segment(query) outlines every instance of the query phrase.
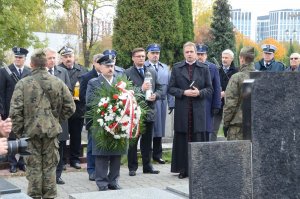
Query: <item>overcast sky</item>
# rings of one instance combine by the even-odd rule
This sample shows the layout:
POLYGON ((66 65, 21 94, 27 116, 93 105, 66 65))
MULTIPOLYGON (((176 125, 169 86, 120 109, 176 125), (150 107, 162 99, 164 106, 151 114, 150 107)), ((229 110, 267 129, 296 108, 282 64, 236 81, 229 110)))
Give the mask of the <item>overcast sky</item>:
POLYGON ((259 16, 268 15, 270 11, 274 10, 287 9, 300 9, 300 4, 299 0, 229 0, 230 3, 233 9, 237 9, 240 8, 245 11, 251 11, 254 15, 259 16))

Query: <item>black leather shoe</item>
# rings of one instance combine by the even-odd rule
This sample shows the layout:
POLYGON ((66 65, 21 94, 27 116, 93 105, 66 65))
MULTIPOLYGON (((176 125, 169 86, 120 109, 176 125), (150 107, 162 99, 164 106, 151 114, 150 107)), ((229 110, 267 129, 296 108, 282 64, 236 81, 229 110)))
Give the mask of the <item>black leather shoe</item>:
POLYGON ((19 165, 19 169, 25 172, 26 172, 26 165, 19 165))
POLYGON ((113 190, 117 190, 122 189, 118 184, 114 185, 110 185, 109 183, 108 188, 108 189, 113 190))
POLYGON ((10 171, 9 169, 10 173, 16 173, 17 171, 17 167, 13 165, 11 166, 10 167, 10 171))
POLYGON ((56 184, 60 184, 61 185, 66 183, 60 178, 59 178, 57 179, 56 180, 56 184))
POLYGON ((136 176, 136 171, 129 171, 129 176, 136 176))
POLYGON ((179 172, 178 178, 181 179, 186 178, 188 175, 184 172, 180 173, 179 172))
POLYGON ((160 164, 165 164, 165 161, 163 159, 159 158, 159 159, 154 158, 156 159, 153 158, 154 161, 159 163, 160 164))
POLYGON ((89 174, 89 180, 91 181, 95 181, 95 174, 93 173, 91 174, 89 174))
POLYGON ((104 187, 99 187, 99 191, 104 191, 108 190, 108 186, 102 186, 104 187))
POLYGON ((76 169, 81 169, 81 167, 80 163, 72 163, 74 164, 70 164, 70 166, 76 169))
POLYGON ((160 172, 160 171, 152 169, 150 170, 143 170, 143 173, 154 174, 159 174, 160 172))

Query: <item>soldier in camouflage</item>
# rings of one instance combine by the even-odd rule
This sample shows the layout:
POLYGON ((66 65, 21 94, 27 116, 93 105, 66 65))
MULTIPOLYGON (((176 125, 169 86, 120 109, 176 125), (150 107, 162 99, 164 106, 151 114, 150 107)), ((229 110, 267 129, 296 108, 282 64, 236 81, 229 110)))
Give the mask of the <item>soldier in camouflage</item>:
POLYGON ((255 56, 253 47, 243 47, 240 52, 239 58, 241 66, 240 67, 240 71, 232 76, 230 79, 225 92, 225 104, 223 110, 223 115, 224 127, 228 129, 228 133, 227 140, 243 140, 242 123, 242 106, 241 108, 242 100, 242 85, 244 80, 249 78, 249 72, 255 71, 254 64, 254 58, 255 56))
POLYGON ((18 138, 23 137, 29 137, 28 144, 28 149, 31 155, 25 158, 27 166, 26 176, 28 180, 28 195, 34 198, 55 198, 57 194, 55 173, 59 158, 58 147, 58 134, 62 132, 60 122, 67 120, 75 111, 75 104, 67 86, 60 80, 56 77, 49 74, 46 69, 46 56, 44 50, 37 50, 31 57, 32 76, 27 77, 19 81, 16 85, 11 102, 10 116, 13 122, 13 130, 16 134, 18 138))

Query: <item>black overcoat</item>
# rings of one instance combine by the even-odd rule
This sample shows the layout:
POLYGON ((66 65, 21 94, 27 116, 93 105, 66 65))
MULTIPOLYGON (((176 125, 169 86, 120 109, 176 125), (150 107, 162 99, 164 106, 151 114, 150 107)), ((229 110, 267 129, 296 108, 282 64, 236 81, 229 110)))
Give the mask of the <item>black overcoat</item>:
POLYGON ((198 88, 200 92, 199 96, 193 98, 192 104, 193 108, 193 132, 206 132, 206 108, 205 99, 212 96, 213 90, 210 74, 208 67, 204 64, 197 61, 195 64, 192 80, 190 81, 187 67, 185 60, 174 65, 172 71, 168 89, 168 93, 175 96, 175 102, 174 125, 174 131, 181 133, 188 133, 188 124, 189 102, 189 97, 183 95, 184 91, 185 90, 189 89, 191 82, 195 80, 194 86, 198 88))

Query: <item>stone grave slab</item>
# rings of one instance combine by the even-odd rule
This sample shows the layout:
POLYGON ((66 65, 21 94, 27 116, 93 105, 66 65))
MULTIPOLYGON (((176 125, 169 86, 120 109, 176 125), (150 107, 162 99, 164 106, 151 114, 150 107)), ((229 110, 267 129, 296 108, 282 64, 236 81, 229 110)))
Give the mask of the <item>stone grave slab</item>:
POLYGON ((21 192, 21 189, 14 185, 2 178, 0 178, 0 195, 3 194, 19 193, 21 192))
POLYGON ((255 80, 252 91, 251 103, 252 105, 252 129, 253 159, 253 198, 266 199, 274 198, 275 199, 300 198, 300 108, 300 73, 285 72, 277 73, 268 72, 255 75, 255 80))
POLYGON ((72 194, 68 197, 71 199, 96 199, 102 198, 123 199, 180 199, 184 198, 180 196, 169 192, 170 191, 163 190, 156 188, 137 188, 135 189, 125 189, 110 191, 94 192, 80 193, 76 194, 72 194))
POLYGON ((0 195, 0 198, 3 199, 31 199, 31 197, 30 197, 24 193, 14 193, 12 194, 8 194, 0 195))
POLYGON ((216 199, 251 198, 252 193, 251 174, 251 141, 230 141, 208 142, 203 142, 189 143, 189 198, 194 199, 216 199))
POLYGON ((168 186, 166 189, 171 192, 181 195, 185 197, 189 197, 189 185, 176 185, 172 186, 168 186))

